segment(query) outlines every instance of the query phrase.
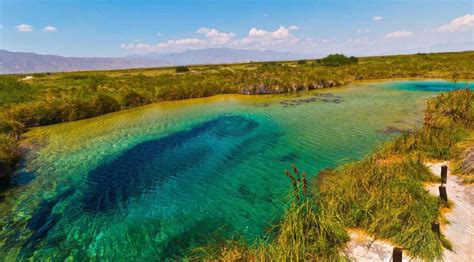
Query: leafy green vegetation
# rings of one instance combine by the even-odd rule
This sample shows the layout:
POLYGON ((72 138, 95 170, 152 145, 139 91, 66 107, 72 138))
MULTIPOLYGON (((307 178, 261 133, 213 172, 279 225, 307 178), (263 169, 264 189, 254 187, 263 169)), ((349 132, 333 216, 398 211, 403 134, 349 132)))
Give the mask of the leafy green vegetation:
POLYGON ((352 64, 356 64, 358 61, 359 60, 355 57, 354 56, 348 57, 342 54, 332 54, 320 60, 320 63, 326 66, 334 66, 334 67, 352 64))
POLYGON ((184 66, 179 66, 177 67, 176 68, 176 73, 189 72, 190 70, 188 67, 184 66))
MULTIPOLYGON (((201 258, 230 261, 281 260, 315 260, 330 261, 339 260, 340 252, 348 238, 345 228, 360 228, 376 238, 387 239, 396 245, 403 248, 409 255, 429 261, 441 258, 444 249, 452 249, 451 243, 442 235, 432 231, 432 223, 438 221, 445 222, 440 209, 450 205, 427 193, 422 183, 437 180, 423 164, 424 160, 441 159, 451 159, 453 150, 460 144, 470 143, 472 149, 474 106, 474 91, 466 90, 458 90, 437 96, 429 101, 425 114, 425 122, 422 128, 411 133, 407 133, 387 143, 363 160, 348 164, 333 170, 325 170, 319 173, 312 185, 312 195, 306 194, 304 179, 300 180, 299 173, 295 167, 296 176, 286 173, 291 178, 293 197, 291 203, 277 228, 276 234, 268 239, 249 246, 244 242, 227 242, 211 251, 200 253, 201 258)), ((473 166, 472 159, 468 164, 473 166)))

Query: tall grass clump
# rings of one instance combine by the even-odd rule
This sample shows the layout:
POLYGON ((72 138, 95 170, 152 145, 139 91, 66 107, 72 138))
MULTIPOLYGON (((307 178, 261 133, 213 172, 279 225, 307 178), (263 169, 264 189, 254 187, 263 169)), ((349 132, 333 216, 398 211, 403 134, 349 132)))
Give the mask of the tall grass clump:
MULTIPOLYGON (((24 132, 25 128, 23 124, 17 121, 9 119, 5 116, 0 116, 0 178, 9 175, 16 165, 18 161, 20 154, 19 155, 18 141, 21 137, 21 134, 24 132)), ((0 180, 1 184, 3 180, 0 180)))
POLYGON ((8 175, 13 169, 17 162, 19 157, 19 153, 17 144, 17 140, 13 137, 4 133, 0 133, 0 178, 8 175))
POLYGON ((461 175, 465 183, 474 183, 474 132, 471 132, 468 138, 456 145, 453 154, 453 161, 454 172, 461 175))
POLYGON ((319 201, 324 203, 326 210, 333 213, 340 218, 345 227, 352 228, 363 228, 369 234, 379 238, 389 239, 397 245, 405 248, 410 255, 428 260, 442 257, 443 247, 451 248, 449 242, 432 231, 431 224, 439 219, 440 215, 438 198, 430 195, 423 187, 423 181, 429 181, 433 179, 429 171, 423 164, 421 160, 404 157, 392 159, 391 157, 381 154, 374 154, 359 162, 346 165, 338 169, 320 175, 317 189, 319 201))
POLYGON ((300 260, 333 260, 339 258, 339 251, 349 239, 346 231, 339 221, 330 217, 325 213, 323 208, 318 207, 314 198, 308 191, 308 187, 305 173, 300 174, 297 168, 293 165, 294 175, 287 171, 285 172, 292 182, 293 192, 291 195, 292 200, 290 206, 286 211, 279 227, 279 233, 277 239, 277 244, 279 247, 280 256, 284 258, 300 260))
POLYGON ((436 97, 429 100, 425 112, 423 127, 413 132, 404 134, 389 143, 388 150, 394 153, 403 154, 418 152, 431 159, 447 160, 453 158, 453 151, 458 143, 468 138, 474 127, 474 92, 470 90, 466 89, 464 90, 458 90, 441 94, 436 97))
POLYGON ((443 93, 428 101, 425 117, 425 124, 430 126, 432 128, 444 128, 461 127, 467 129, 474 129, 474 92, 468 89, 464 89, 446 93, 443 93))

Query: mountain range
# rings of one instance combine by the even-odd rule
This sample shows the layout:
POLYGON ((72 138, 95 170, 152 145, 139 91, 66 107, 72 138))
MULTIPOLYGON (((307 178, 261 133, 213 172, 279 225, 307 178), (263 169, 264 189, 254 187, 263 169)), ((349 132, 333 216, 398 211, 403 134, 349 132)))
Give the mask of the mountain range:
POLYGON ((217 64, 256 61, 299 60, 308 56, 293 53, 267 50, 254 50, 223 48, 207 48, 209 49, 188 50, 177 53, 134 55, 123 57, 67 57, 55 55, 47 55, 24 52, 13 52, 5 50, 0 50, 0 74, 30 73, 99 70, 101 70, 170 66, 200 64, 217 64))

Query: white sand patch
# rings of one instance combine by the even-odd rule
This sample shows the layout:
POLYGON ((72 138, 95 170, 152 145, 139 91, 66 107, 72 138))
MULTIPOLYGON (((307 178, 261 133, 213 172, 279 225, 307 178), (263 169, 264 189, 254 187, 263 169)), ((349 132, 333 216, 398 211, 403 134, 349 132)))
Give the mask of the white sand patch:
MULTIPOLYGON (((368 235, 362 230, 358 229, 349 229, 348 232, 351 238, 343 252, 346 258, 350 259, 350 261, 376 262, 382 262, 380 261, 388 262, 392 261, 392 255, 394 246, 390 243, 386 241, 382 240, 376 240, 368 235)), ((404 252, 403 257, 403 261, 419 261, 408 257, 404 252)))
MULTIPOLYGON (((474 261, 474 185, 463 184, 462 179, 457 176, 451 175, 449 167, 446 187, 448 200, 452 201, 455 205, 446 213, 446 217, 450 223, 442 227, 442 232, 452 243, 454 248, 454 252, 447 250, 444 251, 443 257, 445 261, 463 262, 474 261)), ((434 175, 440 177, 441 167, 443 165, 448 165, 448 162, 441 162, 439 163, 428 163, 426 164, 434 175)), ((427 185, 426 189, 433 195, 439 196, 439 183, 427 185)))
POLYGON ((19 80, 20 81, 28 81, 33 79, 33 76, 25 76, 25 77, 19 80))

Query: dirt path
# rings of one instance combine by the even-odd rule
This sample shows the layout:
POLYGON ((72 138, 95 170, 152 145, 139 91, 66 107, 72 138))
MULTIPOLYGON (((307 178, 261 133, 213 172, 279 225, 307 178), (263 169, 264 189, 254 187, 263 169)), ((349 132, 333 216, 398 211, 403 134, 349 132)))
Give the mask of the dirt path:
MULTIPOLYGON (((392 262, 392 254, 394 246, 390 243, 382 240, 375 240, 364 232, 363 230, 357 229, 349 229, 348 232, 351 238, 343 252, 343 255, 351 261, 372 262, 392 262)), ((414 262, 419 260, 413 260, 405 254, 403 254, 403 261, 410 261, 414 262)))
MULTIPOLYGON (((448 174, 446 186, 448 199, 454 203, 454 205, 445 215, 450 223, 442 227, 442 233, 453 243, 454 252, 445 249, 443 257, 445 261, 452 261, 459 262, 466 261, 474 262, 474 185, 469 185, 462 183, 462 180, 458 177, 450 174, 450 171, 448 167, 448 174)), ((438 163, 427 163, 427 165, 433 174, 440 176, 441 165, 449 164, 446 162, 442 162, 438 163)), ((426 187, 431 194, 438 196, 439 194, 438 183, 431 184, 426 187)))
MULTIPOLYGON (((446 184, 448 199, 453 202, 453 206, 445 215, 450 224, 442 226, 442 232, 452 243, 454 248, 454 252, 445 249, 443 256, 444 261, 451 262, 474 262, 474 185, 465 185, 460 178, 451 174, 448 168, 447 184, 446 184)), ((355 229, 349 229, 349 234, 351 238, 344 251, 344 255, 352 261, 391 261, 393 246, 391 243, 381 240, 375 240, 366 234, 363 230, 355 229)), ((449 163, 446 162, 428 163, 426 164, 433 174, 440 177, 441 166, 449 163)), ((431 194, 439 196, 439 183, 427 184, 426 188, 431 194)), ((403 261, 419 261, 416 259, 412 259, 404 254, 403 261)))

